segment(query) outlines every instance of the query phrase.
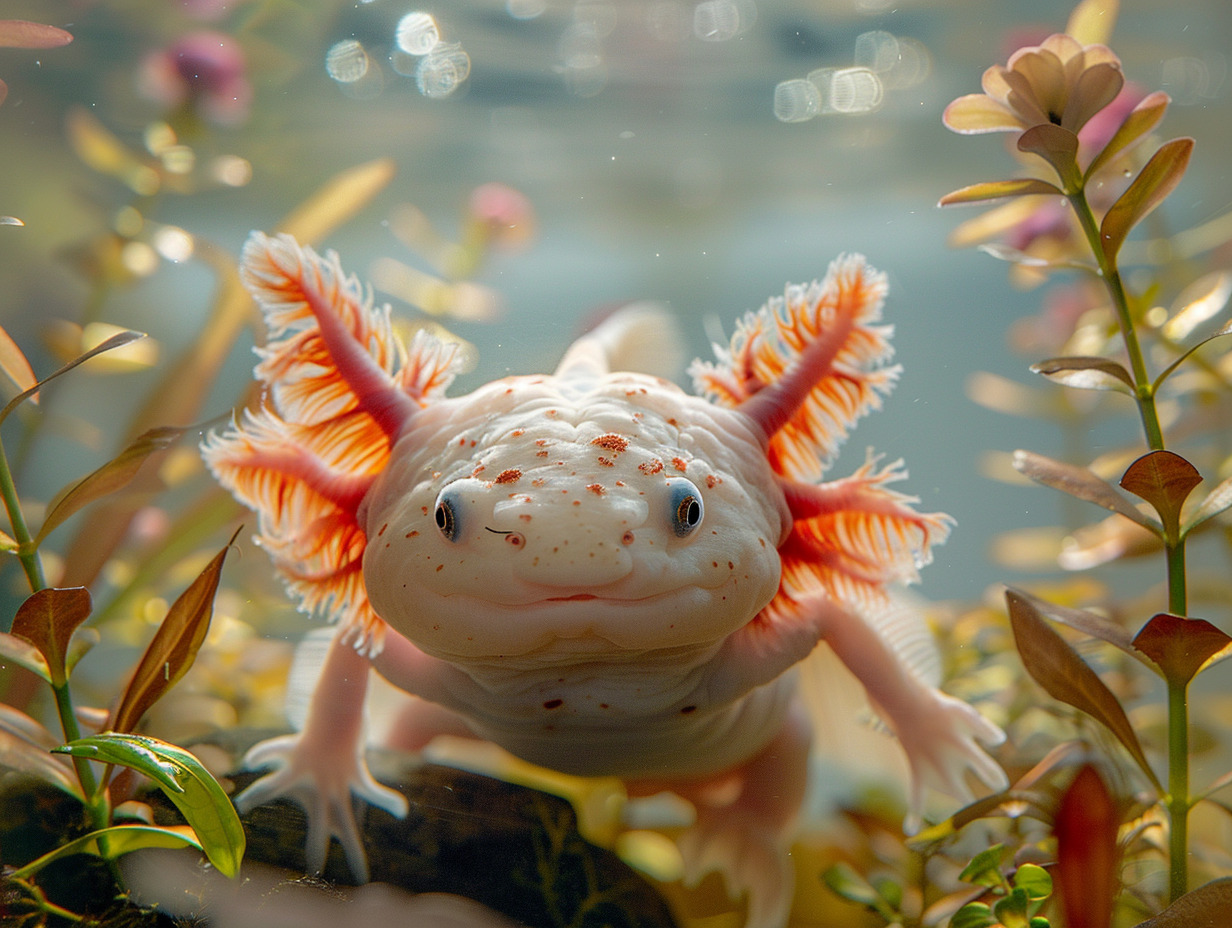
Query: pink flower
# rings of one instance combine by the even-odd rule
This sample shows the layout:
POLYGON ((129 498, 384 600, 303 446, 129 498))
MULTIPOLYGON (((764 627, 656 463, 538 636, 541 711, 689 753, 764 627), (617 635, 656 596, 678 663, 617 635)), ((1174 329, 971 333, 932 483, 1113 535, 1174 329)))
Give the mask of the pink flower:
POLYGON ((167 48, 148 57, 143 64, 139 77, 139 84, 144 96, 171 107, 189 107, 199 110, 206 119, 219 125, 235 125, 245 121, 252 96, 252 89, 246 75, 246 63, 240 48, 231 36, 211 31, 201 31, 186 35, 167 48))
POLYGON ((1006 66, 993 65, 982 76, 983 94, 970 94, 953 101, 944 112, 944 122, 953 131, 970 134, 1004 131, 1024 131, 1038 125, 1052 124, 1076 133, 1118 95, 1124 83, 1120 61, 1105 45, 1083 45, 1071 36, 1061 33, 1048 36, 1040 45, 1021 48, 1010 57, 1006 66))

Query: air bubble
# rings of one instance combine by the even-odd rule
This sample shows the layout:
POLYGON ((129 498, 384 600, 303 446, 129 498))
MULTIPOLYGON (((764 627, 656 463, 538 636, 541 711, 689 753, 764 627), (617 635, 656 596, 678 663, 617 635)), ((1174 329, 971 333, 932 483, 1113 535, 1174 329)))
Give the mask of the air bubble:
POLYGON ((707 41, 725 41, 731 39, 741 31, 740 11, 734 0, 704 0, 694 7, 693 31, 697 38, 707 41))
POLYGON ((442 98, 451 94, 468 78, 470 71, 470 57, 457 43, 441 43, 429 54, 422 58, 416 72, 416 80, 419 91, 425 96, 431 98, 442 98))
POLYGON ((436 22, 430 13, 419 11, 405 14, 399 21, 395 30, 395 41, 398 48, 410 55, 419 56, 425 55, 432 51, 440 41, 440 32, 436 22))
POLYGON ((774 89, 774 115, 779 121, 791 123, 806 121, 820 114, 822 101, 820 90, 811 81, 804 79, 794 79, 781 82, 774 89))
POLYGON ((809 73, 808 80, 821 94, 821 113, 855 114, 869 112, 877 108, 882 102, 884 91, 880 78, 868 68, 855 67, 840 69, 819 69, 809 73))
POLYGON ((360 80, 367 74, 369 66, 369 58, 362 44, 354 39, 338 41, 327 51, 325 64, 327 72, 331 78, 340 83, 349 84, 360 80))

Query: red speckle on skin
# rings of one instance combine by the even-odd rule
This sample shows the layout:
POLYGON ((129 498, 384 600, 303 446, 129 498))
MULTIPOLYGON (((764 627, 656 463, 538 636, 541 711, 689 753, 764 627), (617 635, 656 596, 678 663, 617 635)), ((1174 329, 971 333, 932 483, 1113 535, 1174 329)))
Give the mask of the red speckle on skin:
POLYGON ((581 505, 580 500, 574 500, 572 504, 572 505, 576 506, 580 506, 581 505))
POLYGON ((377 537, 381 537, 388 528, 388 523, 384 523, 380 528, 377 533, 377 537))
POLYGON ((728 560, 727 565, 729 569, 730 570, 734 570, 734 563, 728 560))
POLYGON ((511 468, 502 471, 495 479, 495 484, 509 484, 517 482, 522 477, 522 472, 515 468, 511 468))
POLYGON ((410 538, 417 537, 419 533, 417 530, 412 530, 405 535, 406 538, 410 538))
POLYGON ((609 467, 613 467, 615 466, 614 462, 600 455, 597 460, 601 466, 609 467))
POLYGON ((442 570, 444 565, 443 564, 439 564, 436 568, 436 572, 438 572, 442 570))
POLYGON ((538 457, 545 458, 549 456, 549 452, 545 450, 535 452, 535 456, 538 457))
POLYGON ((542 487, 546 481, 542 478, 535 478, 531 481, 532 487, 542 487))
POLYGON ((683 707, 680 711, 682 715, 683 714, 689 714, 697 710, 697 706, 693 705, 683 707))
POLYGON ((421 509, 422 514, 426 516, 427 515, 429 511, 427 506, 422 506, 421 509))
POLYGON ((587 485, 586 489, 597 495, 603 495, 606 491, 604 487, 601 484, 593 483, 587 485))
POLYGON ((674 427, 678 427, 678 421, 673 417, 666 419, 666 423, 674 427))
POLYGON ((519 437, 524 434, 524 429, 516 429, 510 432, 510 437, 519 437))
POLYGON ((485 470, 485 466, 481 463, 476 465, 472 472, 472 476, 477 476, 485 470))
POLYGON ((708 488, 713 488, 722 482, 722 478, 712 474, 707 476, 705 481, 708 488))
POLYGON ((624 533, 621 540, 622 544, 627 546, 633 543, 635 539, 634 533, 630 530, 624 533))
POLYGON ((545 701, 543 705, 545 709, 552 709, 559 708, 563 703, 562 699, 557 698, 545 701))
POLYGON ((542 447, 547 445, 550 443, 548 439, 537 439, 535 442, 536 446, 542 447))
POLYGON ((532 519, 532 515, 525 513, 519 514, 519 520, 525 522, 530 522, 532 519))
POLYGON ((663 463, 657 459, 650 461, 644 462, 638 466, 639 471, 647 475, 657 474, 663 470, 663 463))
POLYGON ((616 482, 616 486, 621 487, 623 487, 627 485, 621 480, 617 480, 616 482))
POLYGON ((618 454, 627 450, 628 446, 628 441, 624 437, 614 433, 607 433, 592 440, 591 444, 601 447, 615 454, 618 454))
POLYGON ((545 411, 544 415, 550 418, 555 417, 559 414, 556 409, 549 409, 545 411))
POLYGON ((674 457, 671 462, 673 467, 680 472, 685 472, 687 468, 687 462, 683 459, 679 457, 674 457))

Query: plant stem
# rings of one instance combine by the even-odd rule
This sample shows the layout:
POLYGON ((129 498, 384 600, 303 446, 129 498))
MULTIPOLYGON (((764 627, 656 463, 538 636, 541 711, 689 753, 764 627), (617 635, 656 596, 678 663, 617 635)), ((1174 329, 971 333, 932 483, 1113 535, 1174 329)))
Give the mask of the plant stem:
POLYGON ((1111 298, 1119 328, 1129 361, 1135 386, 1135 395, 1147 443, 1151 450, 1163 450, 1165 445, 1156 410, 1153 385, 1146 369, 1145 361, 1135 330, 1127 296, 1114 257, 1109 258, 1105 253, 1094 215, 1086 199, 1084 190, 1080 189, 1067 195, 1086 236, 1089 245, 1099 267, 1100 275, 1111 298))
POLYGON ((18 544, 17 554, 32 592, 36 592, 46 587, 46 583, 37 551, 32 547, 32 537, 25 521, 7 458, 0 442, 0 495, 8 515, 13 534, 13 538, 18 544))
POLYGON ((1189 782, 1187 681, 1168 682, 1169 795, 1167 801, 1169 816, 1170 902, 1174 902, 1187 892, 1188 872, 1188 815, 1190 807, 1189 782))

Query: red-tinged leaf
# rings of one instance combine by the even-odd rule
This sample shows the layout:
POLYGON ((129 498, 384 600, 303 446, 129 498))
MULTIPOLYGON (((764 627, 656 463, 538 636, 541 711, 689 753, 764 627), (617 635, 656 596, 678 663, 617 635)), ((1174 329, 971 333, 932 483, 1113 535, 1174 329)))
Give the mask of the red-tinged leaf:
POLYGON ((51 682, 51 671, 47 661, 40 649, 30 642, 24 639, 8 633, 0 632, 0 660, 11 662, 37 675, 47 682, 51 682))
POLYGON ((69 44, 74 37, 66 31, 50 25, 19 20, 0 20, 0 47, 36 49, 46 49, 59 47, 69 44))
POLYGON ((1232 909, 1232 877, 1224 877, 1212 881, 1184 895, 1158 915, 1138 924, 1135 928, 1216 928, 1225 924, 1229 913, 1232 909))
POLYGON ((1120 486, 1149 503, 1159 514, 1167 539, 1179 539, 1179 520, 1182 507, 1187 497, 1203 479, 1196 468, 1180 455, 1164 450, 1156 450, 1144 455, 1133 462, 1120 480, 1120 486))
POLYGON ((1105 214, 1099 231, 1104 254, 1109 262, 1114 260, 1129 232, 1164 200, 1179 183, 1187 167, 1194 143, 1191 138, 1179 138, 1166 143, 1154 154, 1128 188, 1105 214))
POLYGON ((0 727, 0 767, 33 777, 51 784, 64 792, 81 800, 82 792, 70 766, 59 757, 50 753, 47 747, 30 742, 0 727))
POLYGON ((1060 799, 1054 824, 1054 831, 1057 841, 1057 861, 1051 873, 1066 916, 1065 924, 1087 928, 1108 928, 1119 883, 1119 856, 1117 838, 1120 821, 1117 805, 1096 768, 1088 764, 1081 769, 1060 799))
POLYGON ((1078 138, 1075 133, 1060 126, 1048 123, 1035 126, 1022 133, 1017 142, 1017 146, 1020 151, 1037 154, 1050 164, 1057 174, 1064 191, 1073 192, 1079 189, 1082 176, 1077 164, 1078 138))
POLYGON ((150 455, 166 449, 183 435, 186 429, 163 427, 149 430, 138 437, 116 457, 74 484, 62 490, 50 504, 43 524, 34 540, 36 547, 52 531, 70 517, 92 502, 123 489, 135 478, 142 465, 150 455))
POLYGON ((1028 195, 1059 195, 1063 192, 1054 185, 1040 179, 1030 178, 1021 178, 1002 181, 984 182, 964 187, 947 194, 940 199, 938 206, 946 206, 1028 195))
POLYGON ((1166 613, 1155 615, 1138 633, 1133 640, 1133 646, 1148 657, 1159 667, 1166 679, 1175 684, 1186 684, 1205 668, 1218 661, 1232 655, 1232 638, 1210 623, 1201 619, 1189 619, 1166 613))
POLYGON ((1133 397, 1137 393, 1131 376, 1121 363, 1100 357, 1074 356, 1049 359, 1030 366, 1031 370, 1063 385, 1077 388, 1120 392, 1133 397))
POLYGON ((1095 157, 1087 169, 1085 175, 1088 179, 1118 155, 1128 150, 1150 133, 1161 120, 1170 102, 1169 96, 1160 90, 1142 99, 1126 118, 1105 146, 1095 157))
MULTIPOLYGON (((30 364, 24 353, 8 333, 0 327, 0 369, 17 387, 19 391, 24 391, 34 387, 37 381, 30 364)), ((33 399, 37 403, 37 396, 33 399)))
POLYGON ((1011 588, 1011 592, 1031 606, 1038 614, 1075 630, 1113 645, 1125 653, 1141 661, 1141 656, 1135 649, 1131 634, 1125 628, 1104 616, 1088 610, 1074 608, 1048 602, 1022 590, 1011 588))
POLYGON ((66 657, 73 632, 90 616, 92 604, 89 591, 81 587, 66 588, 49 588, 37 591, 27 598, 18 609, 12 624, 12 634, 33 644, 45 656, 53 685, 63 686, 67 679, 66 657))
POLYGON ((207 633, 213 609, 213 601, 226 555, 235 535, 173 604, 138 664, 106 727, 115 733, 132 731, 146 711, 188 672, 207 633))
POLYGON ((1091 716, 1105 726, 1122 744, 1160 794, 1165 791, 1150 766, 1131 724, 1116 697, 1062 636, 1051 628, 1030 601, 1010 590, 1006 595, 1010 619, 1018 651, 1029 674, 1054 698, 1091 716))
POLYGON ((70 371, 91 358, 146 336, 142 333, 133 331, 125 331, 113 336, 92 349, 75 358, 40 381, 13 397, 0 411, 0 424, 4 421, 18 405, 35 394, 46 384, 70 371))
POLYGON ((1015 469, 1036 482, 1092 503, 1119 514, 1148 529, 1157 533, 1160 527, 1155 521, 1143 513, 1109 483, 1086 468, 1061 462, 1036 453, 1023 450, 1015 450, 1012 462, 1015 469))

